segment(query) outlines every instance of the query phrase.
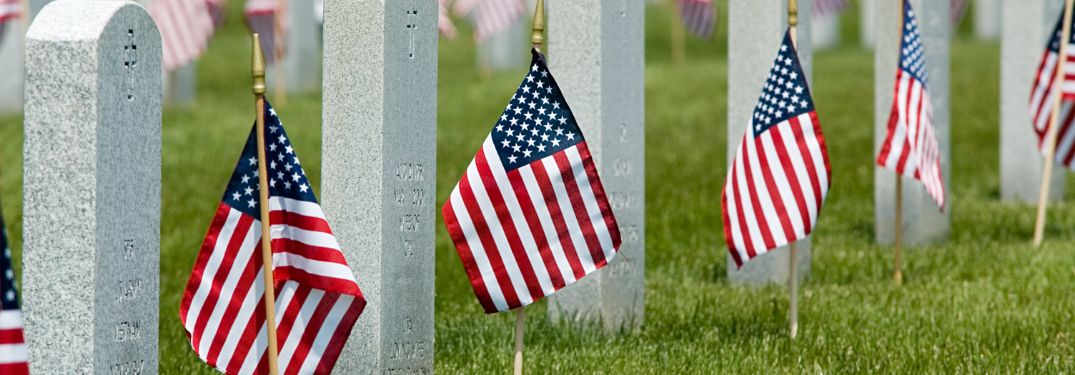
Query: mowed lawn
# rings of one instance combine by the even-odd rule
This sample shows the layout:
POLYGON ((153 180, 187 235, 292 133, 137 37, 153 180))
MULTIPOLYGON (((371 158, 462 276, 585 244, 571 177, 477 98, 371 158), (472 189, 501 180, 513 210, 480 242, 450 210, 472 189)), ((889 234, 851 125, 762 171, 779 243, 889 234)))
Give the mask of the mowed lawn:
MULTIPOLYGON (((1033 206, 999 202, 998 141, 999 44, 958 38, 952 48, 952 134, 951 239, 944 244, 907 250, 904 287, 892 285, 890 249, 873 244, 873 53, 856 47, 851 34, 843 48, 816 53, 812 89, 829 146, 834 182, 813 239, 813 271, 801 290, 801 337, 792 343, 786 335, 787 291, 778 286, 756 289, 729 285, 725 275, 725 250, 720 218, 720 192, 725 174, 727 70, 723 20, 713 42, 690 41, 686 63, 675 64, 668 58, 668 12, 650 6, 648 19, 646 86, 647 207, 646 324, 639 332, 614 334, 547 323, 544 302, 528 309, 526 368, 534 373, 842 373, 846 372, 1055 373, 1075 371, 1075 245, 1075 208, 1070 200, 1051 206, 1046 244, 1038 250, 1029 245, 1035 211, 1033 206)), ((160 372, 167 374, 213 373, 192 354, 178 319, 178 305, 196 254, 252 121, 247 38, 235 7, 229 21, 199 65, 199 94, 196 106, 165 110, 162 202, 160 372)), ((467 36, 440 44, 437 198, 443 202, 520 80, 522 71, 496 74, 483 80, 475 69, 473 44, 467 36)), ((513 315, 483 315, 443 226, 437 218, 436 371, 444 373, 506 373, 510 369, 513 315)), ((21 252, 22 117, 0 117, 0 197, 16 260, 21 252)), ((320 94, 312 93, 274 101, 316 187, 320 168, 320 94)))

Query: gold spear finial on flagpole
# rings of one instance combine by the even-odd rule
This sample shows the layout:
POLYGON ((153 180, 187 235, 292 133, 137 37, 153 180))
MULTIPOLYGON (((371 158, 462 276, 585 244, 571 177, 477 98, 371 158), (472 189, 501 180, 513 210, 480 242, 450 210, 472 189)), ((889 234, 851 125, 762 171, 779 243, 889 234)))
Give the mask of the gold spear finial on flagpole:
MULTIPOLYGON (((265 134, 265 62, 259 35, 255 33, 252 38, 252 76, 253 80, 252 91, 255 97, 257 154, 261 232, 265 234, 270 233, 269 194, 268 174, 266 165, 265 134)), ((264 284, 264 307, 266 319, 267 337, 267 356, 269 375, 278 375, 278 351, 275 321, 275 296, 271 241, 271 235, 261 235, 261 249, 264 284)))
POLYGON ((538 0, 537 3, 535 13, 533 19, 533 25, 532 42, 534 46, 539 49, 543 46, 545 37, 544 38, 545 24, 545 13, 544 0, 538 0))

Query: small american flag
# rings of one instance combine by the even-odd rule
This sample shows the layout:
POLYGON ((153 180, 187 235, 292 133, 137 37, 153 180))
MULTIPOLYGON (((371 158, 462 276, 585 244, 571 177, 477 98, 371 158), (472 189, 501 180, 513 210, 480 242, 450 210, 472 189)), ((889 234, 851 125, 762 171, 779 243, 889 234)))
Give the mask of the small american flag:
POLYGON ((688 31, 697 36, 704 39, 709 39, 715 27, 716 17, 714 5, 712 0, 679 0, 678 5, 682 22, 688 31))
MULTIPOLYGON (((281 373, 330 373, 350 332, 365 305, 363 296, 318 203, 296 153, 274 110, 266 102, 265 131, 273 260, 273 274, 275 281, 279 366, 281 373)), ((256 136, 252 130, 198 255, 180 307, 180 317, 193 349, 203 361, 228 374, 267 373, 266 347, 267 339, 264 311, 264 287, 261 257, 261 231, 256 136)))
MULTIPOLYGON (((957 27, 962 21, 965 17, 969 6, 970 0, 951 0, 950 5, 950 21, 953 28, 957 27)), ((980 4, 981 7, 985 5, 980 4)))
POLYGON ((786 33, 745 135, 737 148, 736 155, 727 176, 722 198, 723 218, 725 237, 731 256, 739 267, 756 256, 806 237, 814 228, 831 182, 830 166, 825 142, 807 82, 789 32, 786 33))
POLYGON ((22 9, 19 0, 0 0, 0 41, 1 43, 6 29, 13 27, 11 21, 20 17, 22 9))
POLYGON ((943 211, 945 204, 945 191, 941 168, 941 159, 939 146, 935 135, 931 97, 928 90, 927 67, 921 35, 915 15, 909 2, 905 1, 899 64, 897 71, 895 93, 888 128, 888 133, 877 158, 877 165, 895 172, 921 181, 929 194, 943 211))
POLYGON ((3 249, 3 253, 0 257, 0 269, 4 273, 0 278, 0 317, 0 374, 11 375, 21 375, 28 374, 28 352, 25 342, 23 331, 23 324, 11 258, 11 254, 2 217, 0 217, 0 249, 3 249))
POLYGON ((457 35, 457 31, 448 13, 447 6, 448 0, 439 0, 438 19, 438 25, 440 34, 450 39, 454 39, 457 35))
POLYGON ((163 48, 163 58, 162 65, 166 71, 172 71, 182 67, 195 60, 204 52, 215 29, 214 23, 205 0, 155 0, 149 4, 148 11, 158 26, 161 35, 163 48))
POLYGON ((481 0, 475 7, 475 38, 480 41, 485 40, 515 23, 519 21, 526 12, 526 5, 523 0, 481 0))
POLYGON ((541 53, 534 48, 531 69, 443 207, 444 219, 478 299, 487 313, 502 312, 528 305, 605 266, 614 257, 621 242, 617 223, 580 129, 541 53))
POLYGON ((244 6, 244 11, 248 26, 253 33, 259 34, 262 48, 265 53, 266 64, 271 65, 283 58, 286 51, 285 37, 287 33, 287 26, 285 13, 286 7, 282 0, 247 0, 244 6))
POLYGON ((815 0, 813 4, 812 16, 815 18, 822 18, 838 16, 842 12, 850 7, 850 0, 815 0))
MULTIPOLYGON (((1059 54, 1063 17, 1062 11, 1060 17, 1057 22, 1038 69, 1031 93, 1030 104, 1030 111, 1035 132, 1038 138, 1038 146, 1044 155, 1046 148, 1046 140, 1051 121, 1051 114, 1055 99, 1054 87, 1056 71, 1060 59, 1059 54)), ((1060 127, 1057 131, 1055 158, 1057 162, 1071 169, 1075 169, 1075 131, 1071 128, 1075 120, 1075 53, 1075 38, 1068 40, 1067 55, 1060 66, 1065 70, 1062 85, 1062 100, 1060 118, 1060 127)))

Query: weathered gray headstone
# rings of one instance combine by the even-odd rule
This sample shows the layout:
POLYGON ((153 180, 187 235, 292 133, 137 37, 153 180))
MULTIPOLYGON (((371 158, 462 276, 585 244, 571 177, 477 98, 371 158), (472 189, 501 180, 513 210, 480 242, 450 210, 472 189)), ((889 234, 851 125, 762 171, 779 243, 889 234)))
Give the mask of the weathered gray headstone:
POLYGON ((336 367, 337 373, 372 374, 429 374, 433 372, 434 344, 434 234, 435 212, 438 31, 437 2, 424 0, 329 0, 325 2, 325 34, 323 116, 323 204, 327 215, 368 302, 336 367))
POLYGON ((158 367, 159 272, 161 169, 161 40, 155 24, 142 7, 128 1, 65 0, 47 4, 30 28, 26 40, 27 79, 26 83, 24 173, 24 309, 32 372, 42 374, 118 374, 155 373, 158 367))
POLYGON ((196 62, 191 62, 186 65, 172 72, 165 73, 165 99, 168 105, 173 105, 186 106, 194 104, 196 99, 197 83, 196 62))
POLYGON ((813 23, 812 38, 811 37, 812 46, 816 49, 824 49, 836 46, 840 41, 840 16, 837 14, 811 17, 813 23))
MULTIPOLYGON (((1001 182, 1001 199, 1006 200, 1036 203, 1039 197, 1041 176, 1043 172, 1043 160, 1037 148, 1037 138, 1033 131, 1028 104, 1033 81, 1043 51, 1062 8, 1062 2, 1041 0, 1004 1, 1003 33, 1001 39, 1001 127, 1000 134, 1001 182)), ((1064 168, 1054 168, 1049 199, 1058 200, 1063 198, 1065 185, 1064 168)))
MULTIPOLYGON (((322 48, 321 29, 318 23, 313 2, 308 0, 288 0, 286 46, 287 52, 282 60, 282 71, 284 79, 284 89, 289 93, 298 93, 314 91, 320 87, 322 76, 322 48)), ((268 74, 270 95, 276 87, 277 71, 273 70, 268 74)))
MULTIPOLYGON (((910 0, 916 15, 921 33, 927 62, 929 91, 932 99, 934 126, 941 153, 941 165, 947 194, 951 190, 949 104, 949 80, 950 62, 949 58, 950 32, 949 5, 947 1, 922 0, 910 0)), ((882 1, 877 4, 877 41, 875 53, 875 146, 873 156, 877 154, 886 137, 893 98, 902 27, 899 23, 901 10, 896 1, 882 1)), ((902 182, 903 192, 902 238, 904 244, 912 246, 946 240, 950 231, 950 221, 951 203, 942 213, 919 181, 904 177, 902 182)), ((875 227, 877 243, 890 244, 895 240, 895 196, 896 176, 892 171, 875 166, 875 227)))
MULTIPOLYGON (((787 0, 729 0, 729 56, 728 60, 729 78, 729 92, 727 134, 727 163, 730 167, 734 159, 735 151, 745 132, 784 35, 788 27, 787 0)), ((751 260, 738 270, 730 255, 726 255, 728 278, 732 283, 752 285, 782 284, 788 281, 790 251, 786 247, 773 250, 751 260)), ((810 83, 812 74, 811 18, 812 0, 799 0, 798 50, 801 63, 810 83)), ((797 242, 797 264, 799 277, 804 278, 810 273, 811 261, 811 248, 809 238, 797 242)), ((727 253, 726 247, 722 245, 719 251, 727 253)))
POLYGON ((500 32, 493 35, 477 46, 479 63, 482 69, 487 69, 493 71, 501 71, 524 68, 529 61, 528 52, 529 32, 530 28, 526 16, 500 32))
POLYGON ((550 68, 586 137, 609 200, 618 221, 622 242, 619 253, 609 265, 552 296, 549 305, 550 317, 555 320, 564 317, 586 324, 601 324, 608 330, 633 329, 644 323, 645 221, 644 32, 644 3, 640 1, 574 0, 548 2, 548 47, 550 68))
POLYGON ((860 23, 859 27, 860 33, 860 41, 863 46, 869 48, 873 48, 876 41, 876 30, 877 24, 876 20, 877 14, 876 8, 877 8, 876 0, 859 0, 860 14, 860 23))
MULTIPOLYGON (((988 40, 995 40, 1000 38, 1002 25, 1001 0, 975 0, 973 5, 974 17, 974 28, 976 37, 988 40)), ((1027 3, 1027 1, 1020 0, 1014 3, 1027 3)), ((1045 23, 1051 26, 1053 23, 1049 22, 1045 23)), ((1011 4, 1012 1, 1005 1, 1011 4)))

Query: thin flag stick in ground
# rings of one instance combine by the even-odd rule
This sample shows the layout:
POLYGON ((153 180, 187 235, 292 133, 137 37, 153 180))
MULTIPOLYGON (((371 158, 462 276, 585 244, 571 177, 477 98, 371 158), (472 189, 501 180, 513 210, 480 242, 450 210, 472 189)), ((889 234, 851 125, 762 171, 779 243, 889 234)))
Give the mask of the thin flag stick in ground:
MULTIPOLYGON (((796 339, 798 330, 798 291, 797 260, 797 251, 796 242, 791 242, 789 248, 789 277, 788 281, 789 287, 789 334, 791 339, 796 339)), ((788 5, 788 21, 790 38, 793 47, 797 47, 798 6, 797 0, 789 0, 788 5)))
MULTIPOLYGON (((270 214, 268 176, 266 164, 265 141, 265 119, 264 115, 265 107, 265 66, 258 34, 253 34, 253 53, 252 60, 253 92, 255 99, 258 166, 260 217, 262 230, 261 243, 262 262, 265 287, 265 296, 264 301, 265 317, 275 317, 275 291, 271 242, 270 229, 270 214)), ((268 343, 267 348, 268 368, 271 375, 278 375, 278 351, 276 325, 275 318, 266 318, 268 343)))
POLYGON ((1063 95, 1065 75, 1065 69, 1060 68, 1066 66, 1067 54, 1067 49, 1071 39, 1072 25, 1073 0, 1066 0, 1061 29, 1061 38, 1058 46, 1059 52, 1052 89, 1052 109, 1050 119, 1050 123, 1044 143, 1045 153, 1042 178, 1040 188, 1033 242, 1035 247, 1039 247, 1043 240, 1048 198, 1050 188, 1052 172, 1057 144, 1057 135, 1060 127, 1059 125, 1063 95))
POLYGON ((523 357, 524 343, 525 321, 525 307, 522 307, 516 310, 515 331, 515 345, 514 358, 513 375, 523 375, 523 357))

